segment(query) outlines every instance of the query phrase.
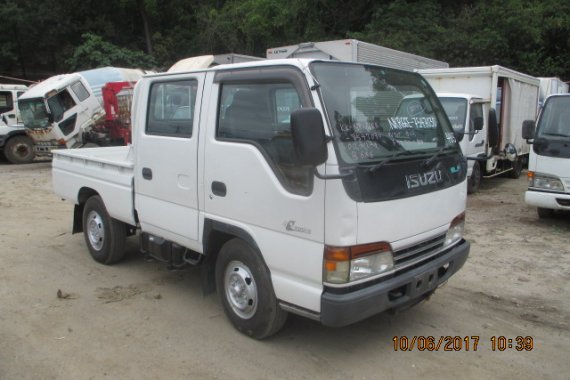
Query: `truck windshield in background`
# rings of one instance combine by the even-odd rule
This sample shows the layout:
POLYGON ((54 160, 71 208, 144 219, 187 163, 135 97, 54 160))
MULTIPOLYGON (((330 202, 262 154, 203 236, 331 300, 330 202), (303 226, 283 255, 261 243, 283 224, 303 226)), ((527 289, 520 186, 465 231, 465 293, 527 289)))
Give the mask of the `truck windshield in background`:
POLYGON ((334 140, 343 163, 350 164, 371 164, 390 158, 394 160, 420 155, 425 155, 445 147, 456 148, 456 144, 451 127, 434 93, 422 77, 413 73, 373 66, 351 64, 341 65, 317 61, 310 66, 318 82, 329 119, 333 127, 334 140))
POLYGON ((570 148, 568 143, 570 142, 570 97, 566 96, 555 96, 548 97, 545 103, 541 114, 539 118, 533 148, 536 153, 543 156, 567 158, 570 158, 570 148))
POLYGON ((43 128, 41 129, 47 128, 50 124, 49 115, 43 98, 35 98, 31 99, 20 100, 19 104, 21 115, 24 125, 28 128, 43 128))
POLYGON ((455 139, 450 123, 437 97, 429 85, 419 74, 370 65, 346 63, 314 62, 309 66, 319 85, 319 89, 332 129, 333 138, 339 160, 339 170, 353 172, 357 178, 350 180, 344 177, 343 183, 348 194, 354 201, 373 202, 403 198, 427 193, 456 185, 464 181, 466 173, 466 162, 455 139))
POLYGON ((465 122, 467 111, 467 100, 463 98, 440 97, 440 101, 451 123, 452 128, 459 133, 464 133, 465 126, 465 122))

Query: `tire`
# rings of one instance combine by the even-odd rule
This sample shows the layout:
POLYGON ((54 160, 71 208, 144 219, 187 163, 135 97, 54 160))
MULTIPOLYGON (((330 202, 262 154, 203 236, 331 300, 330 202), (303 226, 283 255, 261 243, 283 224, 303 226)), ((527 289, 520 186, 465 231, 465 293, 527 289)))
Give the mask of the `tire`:
POLYGON ((518 179, 520 176, 522 172, 523 166, 523 161, 521 157, 517 157, 513 163, 512 161, 512 169, 509 173, 509 177, 514 179, 518 179))
POLYGON ((32 139, 27 136, 22 135, 18 135, 13 137, 8 140, 4 147, 4 154, 8 161, 14 164, 23 164, 32 162, 35 156, 33 149, 33 143, 32 139))
POLYGON ((264 339, 278 332, 286 322, 287 312, 281 309, 276 298, 272 285, 269 271, 261 258, 260 254, 244 241, 239 239, 232 239, 225 244, 220 251, 216 264, 216 283, 218 294, 226 315, 236 329, 245 334, 256 339, 264 339))
POLYGON ((552 209, 543 208, 539 207, 538 209, 537 207, 537 211, 539 218, 543 219, 547 218, 551 218, 554 217, 554 210, 552 209))
POLYGON ((468 194, 470 194, 478 192, 479 190, 482 178, 482 175, 479 163, 478 161, 475 161, 473 167, 471 176, 468 178, 467 185, 467 190, 468 194))
POLYGON ((100 263, 108 265, 118 262, 123 258, 125 253, 126 231, 126 225, 119 221, 110 217, 106 209, 102 200, 99 196, 91 196, 84 205, 83 214, 83 227, 84 237, 90 253, 94 260, 100 263))

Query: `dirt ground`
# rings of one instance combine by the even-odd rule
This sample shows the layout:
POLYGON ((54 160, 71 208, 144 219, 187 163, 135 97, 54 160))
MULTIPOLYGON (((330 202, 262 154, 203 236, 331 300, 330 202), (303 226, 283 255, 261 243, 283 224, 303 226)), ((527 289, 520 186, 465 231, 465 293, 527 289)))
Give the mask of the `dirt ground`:
POLYGON ((137 253, 137 239, 129 240, 127 259, 115 266, 103 266, 91 260, 81 235, 70 235, 73 205, 58 199, 51 191, 50 161, 13 166, 0 158, 0 379, 408 379, 412 378, 511 379, 569 379, 570 368, 570 218, 566 216, 550 220, 539 220, 534 209, 525 205, 523 199, 527 178, 517 180, 498 178, 485 180, 480 193, 468 198, 466 237, 473 245, 465 267, 426 302, 398 315, 383 314, 343 329, 331 329, 300 317, 290 316, 283 330, 273 338, 260 342, 241 335, 228 322, 215 295, 202 296, 197 269, 170 272, 160 263, 146 261, 137 253), (394 336, 409 338, 434 336, 437 343, 440 336, 462 337, 462 344, 456 352, 426 350, 394 351, 394 336), (517 336, 532 337, 533 350, 515 350, 517 336), (496 339, 496 351, 492 346, 492 337, 506 337, 496 339), (507 339, 513 339, 513 348, 508 348, 507 339), (467 352, 465 336, 470 346, 467 352))

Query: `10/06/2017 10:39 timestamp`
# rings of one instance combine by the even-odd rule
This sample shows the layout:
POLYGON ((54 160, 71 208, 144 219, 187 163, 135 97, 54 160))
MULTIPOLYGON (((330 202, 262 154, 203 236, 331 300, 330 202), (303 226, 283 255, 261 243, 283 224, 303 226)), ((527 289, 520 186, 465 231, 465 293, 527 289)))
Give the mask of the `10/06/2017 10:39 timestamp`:
MULTIPOLYGON (((414 336, 410 337, 404 336, 394 336, 392 340, 394 345, 394 350, 397 351, 475 351, 479 350, 481 340, 480 336, 475 335, 473 336, 441 336, 437 338, 433 336, 414 336)), ((534 347, 534 339, 530 336, 518 336, 514 338, 510 338, 503 336, 491 336, 489 339, 491 351, 504 351, 508 350, 525 351, 532 351, 534 347)))

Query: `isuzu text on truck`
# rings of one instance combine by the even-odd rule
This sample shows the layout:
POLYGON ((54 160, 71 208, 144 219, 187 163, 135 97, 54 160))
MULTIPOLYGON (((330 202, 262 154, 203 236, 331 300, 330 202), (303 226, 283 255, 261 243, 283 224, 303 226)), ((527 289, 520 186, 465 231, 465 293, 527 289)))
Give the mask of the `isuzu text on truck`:
POLYGON ((463 238, 466 200, 466 164, 447 117, 432 89, 419 74, 370 65, 312 60, 290 59, 223 65, 199 71, 145 76, 135 87, 133 107, 133 146, 54 151, 53 182, 56 194, 75 203, 73 232, 83 231, 88 248, 94 260, 108 265, 123 258, 125 238, 138 232, 142 251, 174 267, 201 265, 205 290, 217 290, 226 314, 237 329, 258 339, 279 331, 289 311, 319 321, 326 326, 345 326, 389 309, 406 308, 424 299, 465 264, 470 246, 463 238), (401 100, 415 94, 418 101, 402 110, 401 100))
POLYGON ((552 95, 546 99, 537 123, 532 120, 524 121, 522 133, 525 139, 530 140, 532 147, 530 154, 528 171, 529 187, 525 194, 526 203, 537 207, 539 218, 552 217, 556 210, 570 211, 570 94, 552 95))

